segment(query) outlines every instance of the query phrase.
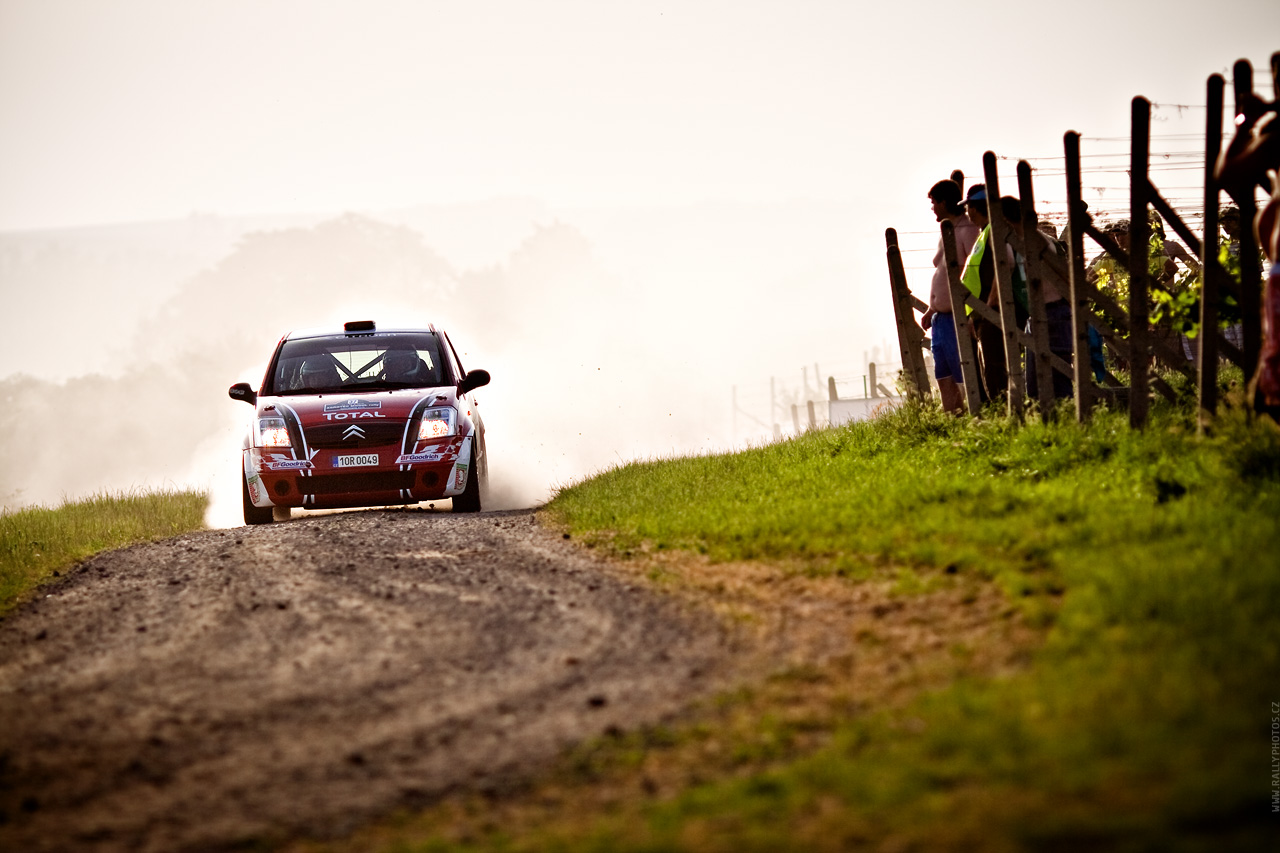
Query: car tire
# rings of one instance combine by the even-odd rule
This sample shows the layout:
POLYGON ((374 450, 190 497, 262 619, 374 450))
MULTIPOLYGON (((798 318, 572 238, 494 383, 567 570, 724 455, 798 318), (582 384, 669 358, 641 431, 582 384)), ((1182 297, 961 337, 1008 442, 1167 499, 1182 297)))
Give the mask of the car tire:
POLYGON ((481 477, 478 465, 472 465, 468 473, 468 478, 463 493, 452 498, 453 504, 453 513, 473 513, 480 512, 482 507, 481 496, 481 477))
POLYGON ((242 473, 242 499, 244 520, 247 525, 257 525, 271 523, 273 519, 273 507, 260 508, 255 506, 250 498, 246 480, 242 473))

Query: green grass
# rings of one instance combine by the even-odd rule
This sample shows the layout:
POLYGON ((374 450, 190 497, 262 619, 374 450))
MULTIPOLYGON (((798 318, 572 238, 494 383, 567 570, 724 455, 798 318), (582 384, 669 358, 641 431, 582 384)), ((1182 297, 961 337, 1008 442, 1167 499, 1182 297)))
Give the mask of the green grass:
MULTIPOLYGON (((576 537, 626 558, 680 549, 720 562, 763 559, 803 574, 843 576, 851 583, 892 573, 906 595, 940 578, 997 585, 1044 639, 1029 668, 1006 678, 961 678, 900 708, 830 714, 803 724, 823 730, 815 748, 716 766, 671 795, 634 798, 593 819, 553 809, 522 829, 501 827, 400 845, 392 849, 595 850, 746 850, 874 848, 1032 850, 1253 850, 1280 828, 1271 810, 1270 725, 1280 686, 1280 428, 1232 409, 1222 414, 1210 438, 1197 438, 1190 418, 1158 406, 1146 431, 1131 431, 1123 414, 1101 412, 1090 426, 953 419, 926 408, 908 408, 880 421, 807 434, 795 440, 725 456, 627 464, 557 494, 547 510, 576 537)), ((731 752, 750 752, 753 731, 788 737, 777 725, 786 697, 764 702, 729 698, 755 723, 716 733, 688 728, 674 742, 720 737, 731 752)), ((635 738, 589 745, 593 768, 581 781, 632 774, 644 759, 674 747, 635 738)))
POLYGON ((101 551, 178 534, 203 528, 207 495, 189 491, 157 491, 119 494, 102 494, 53 508, 31 507, 0 514, 0 614, 9 611, 41 584, 57 576, 73 564, 101 551))
POLYGON ((1014 596, 1060 589, 1073 568, 1114 560, 1150 567, 1171 562, 1177 566, 1247 553, 1247 541, 1276 543, 1277 521, 1262 508, 1275 506, 1280 480, 1280 435, 1270 421, 1247 423, 1241 414, 1225 416, 1215 439, 1199 440, 1191 423, 1166 411, 1146 432, 1130 431, 1123 414, 1103 412, 1087 428, 1068 423, 1017 427, 1004 420, 973 421, 948 418, 936 410, 908 409, 880 422, 809 433, 797 439, 731 455, 631 463, 559 492, 547 509, 576 536, 624 555, 684 548, 720 561, 759 559, 784 562, 810 573, 860 576, 883 564, 953 568, 996 579, 1014 596), (1242 515, 1255 519, 1235 542, 1217 531, 1238 525, 1242 515))

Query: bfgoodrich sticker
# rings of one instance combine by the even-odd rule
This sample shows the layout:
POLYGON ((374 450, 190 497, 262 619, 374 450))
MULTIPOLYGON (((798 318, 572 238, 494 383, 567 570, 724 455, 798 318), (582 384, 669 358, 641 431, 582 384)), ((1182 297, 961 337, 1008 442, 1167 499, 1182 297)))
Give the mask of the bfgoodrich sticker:
POLYGON ((313 463, 307 460, 281 460, 267 463, 267 467, 271 470, 302 470, 314 468, 313 463))
POLYGON ((443 461, 445 455, 438 453, 416 453, 414 454, 404 454, 399 456, 396 460, 395 464, 406 464, 443 461))

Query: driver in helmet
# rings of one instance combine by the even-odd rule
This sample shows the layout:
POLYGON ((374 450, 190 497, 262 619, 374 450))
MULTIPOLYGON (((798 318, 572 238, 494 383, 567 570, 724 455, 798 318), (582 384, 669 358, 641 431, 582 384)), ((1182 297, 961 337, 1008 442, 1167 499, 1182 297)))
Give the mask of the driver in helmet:
POLYGON ((309 390, 319 390, 336 387, 340 382, 334 363, 326 356, 306 359, 301 366, 299 375, 301 386, 309 390))
POLYGON ((390 381, 411 383, 418 381, 421 377, 421 370, 422 362, 415 350, 400 350, 387 350, 384 359, 384 378, 390 381))

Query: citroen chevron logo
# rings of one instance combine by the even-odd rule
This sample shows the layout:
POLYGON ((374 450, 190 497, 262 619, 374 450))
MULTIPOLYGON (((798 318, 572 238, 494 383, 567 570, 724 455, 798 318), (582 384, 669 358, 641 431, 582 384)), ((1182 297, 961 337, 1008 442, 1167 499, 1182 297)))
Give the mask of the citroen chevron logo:
POLYGON ((358 425, 352 423, 344 432, 343 439, 345 440, 353 437, 358 439, 362 439, 366 437, 363 429, 358 425))

